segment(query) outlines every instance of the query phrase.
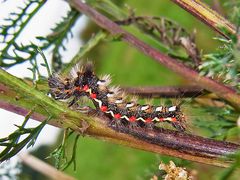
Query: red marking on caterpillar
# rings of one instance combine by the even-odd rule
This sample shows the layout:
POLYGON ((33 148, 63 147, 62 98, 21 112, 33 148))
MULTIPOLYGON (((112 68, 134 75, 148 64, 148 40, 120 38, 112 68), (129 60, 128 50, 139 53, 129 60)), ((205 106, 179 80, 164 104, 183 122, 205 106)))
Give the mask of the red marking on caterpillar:
POLYGON ((136 121, 136 117, 135 116, 131 116, 129 119, 130 122, 135 122, 136 121))
POLYGON ((74 88, 76 91, 80 91, 82 89, 78 86, 74 88))
POLYGON ((90 93, 90 97, 93 99, 96 99, 97 95, 98 94, 93 93, 91 95, 90 93))
POLYGON ((174 116, 172 119, 171 117, 171 122, 177 122, 177 120, 174 116))
POLYGON ((164 118, 159 118, 159 121, 162 122, 164 121, 164 118))
POLYGON ((67 93, 71 93, 71 90, 64 90, 66 94, 67 93))
POLYGON ((119 119, 121 118, 121 114, 117 113, 119 114, 114 114, 114 118, 119 119))
POLYGON ((62 78, 56 74, 52 75, 49 79, 49 84, 51 95, 56 99, 73 99, 69 102, 69 106, 76 105, 78 100, 84 96, 86 96, 93 101, 96 108, 106 114, 114 122, 110 124, 113 124, 119 122, 127 126, 132 124, 136 124, 143 128, 146 124, 169 123, 175 128, 180 131, 185 131, 185 119, 183 114, 180 109, 180 107, 175 105, 169 107, 149 105, 151 104, 143 105, 137 104, 135 99, 129 102, 125 100, 126 98, 123 92, 119 88, 113 87, 109 87, 110 81, 110 76, 103 76, 101 79, 96 76, 93 71, 92 64, 89 63, 72 70, 70 77, 66 78, 62 78))
POLYGON ((87 85, 86 84, 83 88, 84 92, 85 91, 89 90, 89 86, 87 85))
POLYGON ((100 107, 101 111, 106 112, 107 110, 107 106, 102 106, 100 107))
POLYGON ((151 123, 152 122, 152 118, 148 118, 144 121, 147 123, 151 123))

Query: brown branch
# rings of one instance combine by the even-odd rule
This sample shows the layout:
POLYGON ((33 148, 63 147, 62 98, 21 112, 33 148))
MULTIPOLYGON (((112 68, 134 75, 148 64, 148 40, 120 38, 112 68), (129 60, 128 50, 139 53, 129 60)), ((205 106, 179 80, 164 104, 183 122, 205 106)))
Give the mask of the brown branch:
POLYGON ((229 39, 229 38, 222 30, 222 28, 226 28, 227 31, 233 34, 236 34, 236 27, 219 14, 213 10, 205 4, 199 0, 190 0, 192 1, 186 0, 171 0, 175 3, 184 9, 189 12, 203 22, 223 36, 229 39))
POLYGON ((232 89, 209 78, 201 76, 197 72, 174 59, 168 56, 163 54, 157 50, 148 45, 131 34, 124 30, 115 23, 92 8, 80 0, 69 0, 70 5, 74 8, 90 17, 94 22, 111 33, 113 35, 117 35, 117 36, 121 35, 123 41, 124 41, 141 51, 143 53, 157 61, 173 71, 179 74, 183 77, 196 84, 200 87, 208 90, 208 91, 216 93, 220 97, 224 99, 234 106, 236 109, 240 110, 240 96, 236 92, 236 91, 232 89))
POLYGON ((182 98, 187 97, 185 98, 189 97, 191 98, 199 96, 204 94, 204 90, 203 89, 196 86, 184 86, 176 87, 172 86, 166 87, 159 87, 155 86, 157 87, 122 87, 122 89, 126 92, 130 94, 137 95, 142 97, 153 98, 163 98, 161 97, 168 98, 177 98, 181 97, 182 98))
MULTIPOLYGON (((0 108, 17 114, 20 115, 24 116, 24 117, 29 113, 29 109, 24 108, 10 103, 5 101, 1 101, 0 99, 0 108)), ((32 119, 42 122, 46 119, 46 116, 42 115, 38 113, 34 112, 31 116, 32 119)), ((47 123, 53 126, 61 128, 61 125, 59 124, 55 121, 51 121, 47 123)), ((0 85, 0 90, 1 88, 1 83, 0 85)))
MULTIPOLYGON (((173 156, 197 162, 219 166, 223 167, 227 167, 231 161, 229 160, 224 162, 218 159, 226 156, 233 153, 239 149, 239 145, 222 141, 217 141, 208 139, 193 135, 180 133, 175 131, 163 129, 150 130, 140 129, 131 129, 124 127, 116 130, 123 133, 118 133, 115 131, 109 131, 106 126, 102 126, 101 128, 97 127, 89 128, 86 133, 93 136, 119 144, 121 144, 135 148, 157 153, 162 154, 173 156)), ((20 114, 23 110, 19 108, 7 109, 20 114)), ((74 130, 82 135, 82 131, 78 129, 74 130)), ((35 116, 34 119, 41 116, 35 116)), ((104 122, 102 123, 107 123, 103 118, 104 122)), ((38 120, 43 120, 41 118, 37 119, 38 120)), ((99 121, 99 119, 95 121, 99 121)))
MULTIPOLYGON (((93 125, 86 129, 84 133, 112 142, 147 151, 168 155, 206 164, 209 164, 218 166, 227 167, 232 160, 225 156, 231 154, 239 149, 239 145, 222 141, 213 140, 171 130, 157 128, 153 129, 136 128, 132 129, 128 127, 122 127, 114 130, 108 127, 109 125, 109 120, 103 115, 95 113, 95 117, 90 119, 92 120, 91 124, 93 125), (226 157, 224 161, 218 158, 222 158, 226 157)), ((27 108, 24 101, 29 102, 28 99, 20 99, 13 104, 12 101, 17 95, 14 90, 0 83, 0 98, 3 99, 6 95, 9 101, 0 101, 0 108, 25 116, 29 110, 27 108)), ((89 122, 88 118, 91 117, 90 114, 84 116, 81 114, 77 113, 76 117, 68 114, 66 110, 65 114, 59 113, 59 117, 50 121, 51 125, 62 128, 66 127, 63 122, 66 121, 73 121, 73 118, 77 118, 74 120, 79 123, 84 121, 89 122)), ((31 118, 42 122, 47 116, 36 111, 31 118)), ((78 125, 70 127, 81 135, 83 130, 78 125)), ((48 109, 52 111, 54 109, 48 109)))
POLYGON ((232 143, 222 141, 218 141, 197 136, 167 129, 157 128, 152 130, 150 129, 145 129, 141 128, 137 129, 133 129, 125 127, 122 127, 115 130, 125 133, 130 134, 134 136, 156 145, 162 146, 173 149, 180 151, 178 152, 183 152, 187 154, 191 154, 195 156, 206 157, 220 157, 225 154, 230 154, 236 151, 240 146, 232 143))
POLYGON ((22 162, 23 163, 28 166, 40 173, 51 179, 56 180, 74 180, 76 179, 56 169, 50 165, 33 156, 29 154, 20 154, 19 157, 22 162))

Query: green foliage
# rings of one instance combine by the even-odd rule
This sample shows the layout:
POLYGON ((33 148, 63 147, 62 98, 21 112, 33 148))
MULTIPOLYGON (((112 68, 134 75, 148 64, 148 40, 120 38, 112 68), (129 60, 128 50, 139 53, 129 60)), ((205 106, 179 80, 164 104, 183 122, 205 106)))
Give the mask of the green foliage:
MULTIPOLYGON (((154 153, 146 152, 140 150, 126 147, 119 145, 97 140, 86 136, 87 137, 80 138, 77 147, 76 163, 77 162, 76 170, 74 170, 73 166, 69 166, 65 171, 73 176, 77 179, 96 179, 101 180, 112 179, 116 180, 127 179, 132 180, 137 179, 139 180, 150 179, 158 168, 159 160, 154 153)), ((70 141, 75 142, 75 137, 72 137, 70 141)), ((68 147, 66 148, 72 151, 72 147, 68 147)), ((164 159, 167 161, 167 158, 164 159)))
POLYGON ((230 85, 240 90, 240 44, 237 36, 239 36, 240 16, 240 3, 236 2, 229 2, 225 4, 231 9, 228 11, 231 11, 230 17, 236 26, 237 28, 237 34, 235 35, 229 35, 230 39, 230 40, 218 37, 214 38, 220 42, 221 42, 221 45, 216 52, 203 55, 203 62, 199 67, 201 74, 207 76, 215 78, 220 80, 226 84, 230 85))
POLYGON ((239 81, 240 75, 240 58, 239 44, 235 41, 233 40, 237 38, 235 38, 231 40, 228 40, 220 38, 215 38, 224 44, 219 48, 217 52, 203 55, 203 62, 199 67, 201 74, 207 76, 222 80, 225 83, 240 89, 240 85, 239 81))
POLYGON ((79 134, 75 134, 74 131, 68 129, 66 130, 65 130, 63 139, 61 145, 50 154, 49 158, 52 158, 52 156, 55 160, 55 167, 59 169, 64 170, 70 166, 72 163, 75 171, 76 167, 76 159, 77 143, 80 135, 79 134), (75 135, 74 143, 73 143, 72 147, 72 151, 70 154, 70 160, 69 157, 69 153, 66 152, 67 148, 69 151, 69 140, 71 136, 72 136, 75 135))
POLYGON ((88 0, 87 2, 93 6, 94 6, 105 13, 109 15, 114 19, 116 19, 116 23, 123 26, 129 26, 131 25, 141 31, 141 36, 145 35, 152 39, 159 47, 162 51, 175 58, 177 58, 187 63, 193 67, 195 67, 199 64, 200 58, 199 51, 196 46, 195 41, 194 33, 189 33, 188 31, 173 20, 165 17, 157 16, 137 16, 132 8, 128 6, 128 10, 126 13, 126 9, 120 8, 115 4, 108 0, 103 0, 99 2, 97 1, 88 0))
MULTIPOLYGON (((219 180, 223 180, 230 179, 233 175, 234 172, 240 168, 240 153, 239 151, 237 152, 236 153, 232 155, 228 155, 231 157, 236 160, 234 162, 229 168, 228 168, 219 174, 218 177, 219 180)), ((237 178, 239 178, 238 176, 237 178)))
MULTIPOLYGON (((18 7, 18 11, 17 11, 10 13, 9 17, 11 17, 5 19, 6 23, 5 25, 1 25, 0 28, 0 36, 3 40, 0 43, 4 46, 2 50, 1 49, 0 60, 0 66, 3 67, 10 67, 16 64, 18 64, 24 62, 24 61, 29 58, 23 57, 17 53, 18 46, 16 42, 17 37, 18 37, 23 30, 28 24, 28 23, 34 16, 45 3, 47 1, 41 0, 42 1, 34 0, 29 0, 25 2, 24 7, 18 7), (9 52, 12 51, 12 53, 9 52)), ((29 46, 25 47, 22 45, 23 50, 27 51, 28 53, 27 49, 30 48, 29 46)))
POLYGON ((47 1, 40 1, 30 0, 25 3, 25 7, 20 7, 20 12, 17 13, 15 12, 10 13, 11 16, 17 16, 13 18, 4 19, 8 25, 2 25, 0 31, 3 37, 3 42, 0 42, 4 47, 0 55, 0 63, 1 67, 10 67, 17 64, 21 63, 27 60, 34 64, 34 62, 38 53, 36 50, 38 48, 45 50, 53 46, 52 53, 52 65, 54 71, 58 71, 62 66, 62 54, 61 56, 62 51, 66 50, 65 43, 70 38, 72 38, 71 30, 74 25, 80 14, 76 11, 72 9, 68 11, 67 16, 63 17, 61 21, 56 24, 54 28, 52 28, 52 33, 44 37, 40 36, 35 38, 41 42, 37 44, 32 43, 28 44, 17 43, 17 38, 25 27, 29 24, 28 23, 45 3, 47 1), (14 29, 14 33, 10 32, 14 29), (30 8, 32 8, 28 14, 30 8), (38 4, 35 6, 33 5, 38 4))
POLYGON ((236 125, 236 120, 238 117, 238 113, 236 113, 233 109, 229 108, 224 109, 220 108, 213 107, 207 106, 201 106, 203 107, 198 107, 203 111, 204 117, 198 117, 193 121, 194 125, 208 131, 208 136, 219 140, 224 140, 229 139, 232 137, 240 135, 240 130, 236 125))
POLYGON ((1 146, 5 147, 3 151, 0 154, 0 162, 2 162, 9 159, 15 155, 19 152, 27 145, 27 149, 28 148, 34 145, 36 141, 38 136, 42 129, 51 117, 50 117, 41 123, 41 124, 34 128, 25 128, 26 125, 30 117, 34 111, 35 110, 33 110, 28 113, 23 122, 22 125, 18 126, 19 125, 15 125, 18 129, 12 133, 7 137, 3 138, 0 139, 0 146, 1 146), (20 141, 20 138, 24 136, 27 135, 24 139, 20 141))
POLYGON ((240 2, 234 1, 228 1, 230 2, 226 2, 225 5, 227 8, 228 6, 229 14, 228 12, 229 17, 236 26, 237 27, 237 31, 239 34, 240 20, 240 2))

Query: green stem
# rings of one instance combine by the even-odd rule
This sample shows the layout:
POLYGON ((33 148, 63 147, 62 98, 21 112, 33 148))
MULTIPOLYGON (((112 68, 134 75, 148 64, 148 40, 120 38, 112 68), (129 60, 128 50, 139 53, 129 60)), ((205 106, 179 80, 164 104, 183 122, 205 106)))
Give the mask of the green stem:
MULTIPOLYGON (((42 57, 44 61, 44 65, 45 65, 48 73, 48 77, 52 76, 51 75, 51 71, 46 58, 44 54, 40 48, 39 46, 37 49, 38 53, 39 52, 42 57)), ((37 67, 37 69, 38 69, 38 68, 37 67)))

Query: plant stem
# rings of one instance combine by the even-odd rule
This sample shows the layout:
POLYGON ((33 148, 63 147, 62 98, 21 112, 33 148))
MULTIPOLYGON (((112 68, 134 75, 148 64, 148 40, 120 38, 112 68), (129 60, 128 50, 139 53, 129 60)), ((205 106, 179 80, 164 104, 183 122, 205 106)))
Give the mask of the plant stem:
MULTIPOLYGON (((227 158, 226 155, 234 153, 239 147, 239 145, 222 141, 217 141, 171 130, 161 129, 160 130, 130 129, 127 127, 123 127, 117 130, 111 129, 109 126, 109 120, 105 116, 95 113, 94 117, 89 114, 83 114, 72 110, 66 107, 62 103, 61 107, 66 110, 63 111, 65 112, 59 111, 59 102, 55 101, 49 102, 53 105, 50 106, 48 100, 44 99, 41 92, 36 90, 34 93, 39 94, 34 96, 30 96, 27 98, 21 98, 17 100, 16 99, 26 88, 30 90, 33 88, 27 85, 23 87, 24 82, 17 78, 13 81, 18 84, 14 87, 8 85, 10 84, 0 83, 0 108, 25 116, 33 106, 40 103, 44 107, 48 108, 49 114, 56 114, 54 118, 47 123, 61 128, 65 128, 69 127, 79 134, 83 133, 83 127, 80 123, 84 121, 91 126, 85 129, 84 133, 106 140, 116 143, 143 150, 172 156, 197 162, 225 167, 229 165, 231 159, 227 158), (44 100, 40 101, 37 97, 41 96, 44 100), (218 159, 223 157, 227 159, 218 159)), ((39 121, 43 121, 49 115, 42 111, 40 111, 37 107, 36 110, 31 117, 32 118, 39 121)), ((11 74, 6 74, 8 80, 9 79, 13 78, 11 74)), ((7 78, 4 78, 0 74, 0 82, 7 78)), ((49 98, 46 95, 45 98, 49 98)))
POLYGON ((203 22, 216 31, 220 34, 224 36, 225 38, 229 39, 227 35, 223 32, 223 28, 225 28, 228 32, 232 34, 236 34, 236 27, 227 20, 204 3, 199 0, 190 0, 192 1, 186 0, 171 0, 175 3, 184 9, 189 12, 203 22))
POLYGON ((192 97, 190 98, 196 97, 203 94, 204 92, 204 90, 203 89, 196 86, 183 86, 177 87, 171 86, 157 87, 151 87, 147 86, 149 87, 123 87, 122 90, 130 94, 137 95, 143 97, 159 98, 160 97, 170 98, 187 97, 192 97))
POLYGON ((56 169, 50 165, 33 156, 29 154, 20 154, 19 156, 22 162, 26 165, 39 172, 40 173, 44 174, 45 176, 51 178, 49 179, 58 180, 58 179, 65 180, 74 180, 76 179, 56 169))
POLYGON ((101 14, 80 0, 69 0, 69 2, 72 7, 85 14, 89 17, 97 24, 108 31, 113 35, 121 35, 123 41, 124 41, 136 48, 147 56, 151 57, 158 62, 192 82, 196 84, 200 87, 208 90, 208 91, 216 93, 220 97, 221 97, 230 103, 236 109, 240 111, 240 96, 236 92, 236 91, 222 84, 217 82, 212 79, 202 76, 200 76, 197 72, 174 59, 168 56, 163 54, 154 48, 148 45, 131 34, 124 30, 115 23, 105 16, 101 14))

